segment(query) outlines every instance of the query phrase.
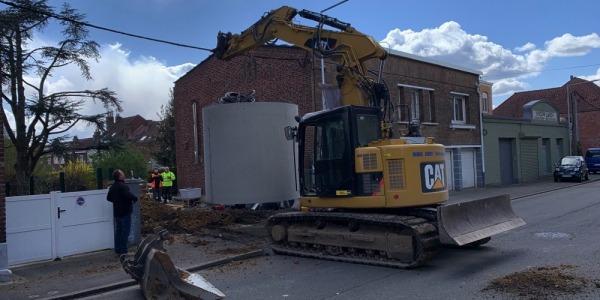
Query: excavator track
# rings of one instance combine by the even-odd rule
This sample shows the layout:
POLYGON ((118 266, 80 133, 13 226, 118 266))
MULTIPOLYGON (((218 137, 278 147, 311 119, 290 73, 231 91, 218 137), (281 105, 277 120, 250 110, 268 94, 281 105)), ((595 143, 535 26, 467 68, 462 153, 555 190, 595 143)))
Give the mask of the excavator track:
POLYGON ((354 263, 401 268, 413 268, 425 264, 435 253, 440 246, 437 227, 434 220, 412 215, 402 215, 371 213, 328 212, 291 212, 278 214, 269 218, 267 226, 272 240, 272 248, 275 253, 354 263))

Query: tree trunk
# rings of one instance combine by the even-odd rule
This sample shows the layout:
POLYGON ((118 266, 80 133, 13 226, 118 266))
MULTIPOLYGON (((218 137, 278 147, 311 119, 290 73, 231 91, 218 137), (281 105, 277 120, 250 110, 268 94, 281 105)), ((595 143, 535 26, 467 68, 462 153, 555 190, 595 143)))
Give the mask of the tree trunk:
POLYGON ((16 180, 14 188, 14 195, 28 195, 30 190, 29 188, 30 178, 33 172, 30 170, 29 165, 26 157, 24 162, 22 159, 24 159, 18 155, 17 160, 15 166, 15 180, 16 180))

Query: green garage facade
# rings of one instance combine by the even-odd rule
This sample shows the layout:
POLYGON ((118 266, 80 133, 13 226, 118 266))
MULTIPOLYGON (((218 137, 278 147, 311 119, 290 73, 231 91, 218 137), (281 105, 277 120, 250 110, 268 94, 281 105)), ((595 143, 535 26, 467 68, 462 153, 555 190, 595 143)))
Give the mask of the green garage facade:
POLYGON ((483 116, 483 133, 485 168, 485 185, 504 185, 534 181, 542 177, 552 175, 554 164, 567 154, 569 142, 567 125, 560 120, 558 112, 553 106, 542 100, 535 100, 523 105, 523 118, 519 119, 495 116, 483 116))

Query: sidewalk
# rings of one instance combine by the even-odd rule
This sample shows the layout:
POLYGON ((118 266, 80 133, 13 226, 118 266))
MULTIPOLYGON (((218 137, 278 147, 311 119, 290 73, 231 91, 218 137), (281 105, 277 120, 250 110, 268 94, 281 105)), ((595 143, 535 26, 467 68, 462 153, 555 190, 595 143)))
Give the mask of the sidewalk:
MULTIPOLYGON (((11 268, 14 274, 13 283, 0 286, 0 299, 38 299, 56 296, 105 285, 130 279, 129 275, 124 272, 115 254, 110 249, 76 256, 66 257, 59 261, 49 261, 19 266, 11 268)), ((167 251, 174 262, 179 267, 186 268, 210 261, 263 248, 266 241, 262 224, 229 227, 225 230, 207 230, 202 234, 175 234, 175 242, 171 245, 165 245, 167 251)))
POLYGON ((516 184, 507 186, 498 186, 481 188, 467 189, 460 191, 451 191, 449 202, 452 203, 467 201, 506 194, 510 195, 511 199, 521 198, 529 195, 552 191, 553 190, 584 184, 600 180, 600 175, 594 175, 590 174, 590 180, 579 183, 574 181, 572 182, 554 182, 552 177, 531 183, 516 184))

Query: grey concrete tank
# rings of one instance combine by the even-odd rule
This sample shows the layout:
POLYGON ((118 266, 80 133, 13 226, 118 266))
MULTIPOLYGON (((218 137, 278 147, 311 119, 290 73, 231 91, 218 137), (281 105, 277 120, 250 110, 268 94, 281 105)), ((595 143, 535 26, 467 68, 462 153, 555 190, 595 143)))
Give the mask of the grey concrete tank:
POLYGON ((203 108, 203 130, 205 183, 207 202, 223 204, 239 204, 277 202, 299 198, 299 189, 297 181, 297 146, 295 142, 286 138, 284 129, 288 126, 298 126, 295 118, 298 114, 298 105, 276 102, 254 102, 244 103, 217 104, 203 108))

